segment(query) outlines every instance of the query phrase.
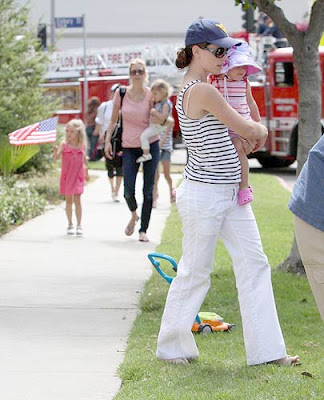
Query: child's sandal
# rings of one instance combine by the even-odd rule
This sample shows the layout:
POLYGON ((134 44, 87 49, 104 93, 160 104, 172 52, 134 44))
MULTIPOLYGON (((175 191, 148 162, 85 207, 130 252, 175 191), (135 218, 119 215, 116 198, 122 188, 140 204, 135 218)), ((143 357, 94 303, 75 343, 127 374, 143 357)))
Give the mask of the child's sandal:
POLYGON ((248 203, 253 201, 253 190, 251 186, 249 186, 249 187, 238 191, 238 203, 239 205, 243 205, 248 204, 248 203))

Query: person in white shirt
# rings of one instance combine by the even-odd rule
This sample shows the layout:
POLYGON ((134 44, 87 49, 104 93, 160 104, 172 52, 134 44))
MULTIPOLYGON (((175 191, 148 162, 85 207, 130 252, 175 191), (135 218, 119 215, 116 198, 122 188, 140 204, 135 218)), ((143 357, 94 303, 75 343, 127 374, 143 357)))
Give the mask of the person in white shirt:
MULTIPOLYGON (((110 89, 109 100, 105 102, 102 102, 98 109, 97 114, 96 121, 96 126, 95 130, 99 133, 99 142, 102 143, 111 118, 113 107, 113 103, 112 99, 116 90, 119 88, 120 84, 116 83, 110 89)), ((121 157, 115 160, 111 160, 105 157, 105 163, 107 171, 109 181, 111 188, 111 195, 114 202, 118 202, 120 201, 118 196, 123 176, 122 172, 121 157)))

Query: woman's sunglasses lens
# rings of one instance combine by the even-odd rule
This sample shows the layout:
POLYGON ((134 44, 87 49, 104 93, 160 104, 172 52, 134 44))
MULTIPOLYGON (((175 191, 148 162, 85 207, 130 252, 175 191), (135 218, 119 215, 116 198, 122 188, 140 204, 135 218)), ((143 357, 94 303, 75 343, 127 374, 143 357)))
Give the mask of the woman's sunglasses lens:
POLYGON ((216 57, 220 58, 224 56, 226 54, 228 49, 226 48, 217 48, 215 54, 216 57))
POLYGON ((140 69, 138 70, 134 69, 136 70, 131 70, 130 73, 132 75, 137 75, 135 74, 142 75, 144 74, 144 70, 140 69))

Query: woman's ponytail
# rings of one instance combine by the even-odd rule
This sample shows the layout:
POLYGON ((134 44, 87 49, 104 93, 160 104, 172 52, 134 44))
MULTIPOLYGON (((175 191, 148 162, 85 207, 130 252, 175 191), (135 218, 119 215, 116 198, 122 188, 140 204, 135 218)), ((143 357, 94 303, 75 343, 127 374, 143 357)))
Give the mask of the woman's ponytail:
POLYGON ((175 63, 177 67, 177 68, 182 69, 186 67, 191 63, 192 59, 192 46, 187 46, 184 48, 179 49, 177 53, 177 57, 175 63))

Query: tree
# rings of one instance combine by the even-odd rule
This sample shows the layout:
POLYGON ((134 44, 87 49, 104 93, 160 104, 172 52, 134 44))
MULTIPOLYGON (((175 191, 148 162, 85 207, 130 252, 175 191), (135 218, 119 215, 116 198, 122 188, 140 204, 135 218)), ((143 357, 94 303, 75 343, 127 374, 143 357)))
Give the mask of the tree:
MULTIPOLYGON (((44 101, 44 97, 43 90, 40 85, 44 78, 47 64, 49 62, 47 54, 41 50, 41 44, 37 38, 37 30, 28 26, 28 19, 29 9, 25 6, 17 9, 14 0, 0 0, 0 116, 0 135, 5 135, 21 127, 29 125, 38 121, 49 117, 52 113, 52 105, 48 104, 44 101)), ((44 166, 49 158, 49 146, 41 146, 42 150, 36 155, 38 166, 44 166)))
MULTIPOLYGON (((324 30, 324 0, 317 0, 313 1, 308 28, 304 31, 300 31, 297 27, 286 18, 282 9, 275 4, 276 0, 235 0, 236 4, 251 5, 270 16, 281 32, 287 39, 293 49, 293 57, 297 72, 299 87, 299 103, 298 116, 299 122, 298 126, 297 173, 297 177, 307 158, 309 151, 312 147, 319 139, 322 133, 321 120, 321 74, 318 48, 321 37, 324 30)), ((304 270, 294 237, 291 250, 289 256, 279 267, 290 272, 304 272, 304 270)))

